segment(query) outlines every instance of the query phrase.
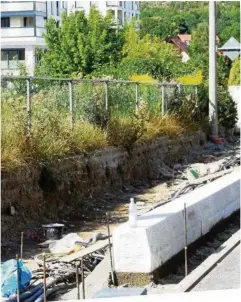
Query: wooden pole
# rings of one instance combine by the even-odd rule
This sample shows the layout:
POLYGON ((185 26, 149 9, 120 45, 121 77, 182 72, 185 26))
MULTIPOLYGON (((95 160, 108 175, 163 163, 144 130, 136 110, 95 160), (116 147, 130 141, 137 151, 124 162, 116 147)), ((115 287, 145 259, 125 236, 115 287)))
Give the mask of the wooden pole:
POLYGON ((21 232, 21 245, 20 252, 21 260, 23 260, 23 234, 25 233, 21 232))
POLYGON ((48 301, 47 300, 46 293, 46 260, 45 253, 43 253, 43 285, 44 291, 44 295, 43 299, 44 297, 44 302, 48 301))
POLYGON ((80 294, 79 279, 79 266, 80 265, 76 264, 76 280, 77 294, 77 300, 81 299, 80 298, 80 294))
POLYGON ((185 260, 184 258, 185 262, 185 276, 189 275, 188 274, 187 261, 187 225, 186 210, 186 203, 184 203, 184 231, 185 243, 184 254, 185 260))
POLYGON ((17 253, 16 257, 16 261, 17 273, 17 302, 20 302, 20 279, 19 264, 19 258, 17 253))
POLYGON ((114 286, 115 284, 115 279, 113 265, 112 252, 110 238, 110 234, 109 219, 109 213, 106 213, 106 217, 107 227, 108 234, 109 248, 110 260, 111 272, 111 276, 113 284, 114 286))
POLYGON ((81 268, 82 282, 82 298, 85 299, 85 287, 84 272, 84 257, 82 257, 81 260, 81 268))

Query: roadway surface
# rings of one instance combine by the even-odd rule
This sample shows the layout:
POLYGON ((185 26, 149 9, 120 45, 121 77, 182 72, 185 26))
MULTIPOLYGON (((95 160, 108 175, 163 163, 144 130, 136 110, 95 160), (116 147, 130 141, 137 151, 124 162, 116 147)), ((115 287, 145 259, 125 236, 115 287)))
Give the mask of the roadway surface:
POLYGON ((216 267, 191 290, 193 291, 204 291, 213 290, 236 289, 240 289, 240 244, 229 254, 219 263, 218 263, 216 267))

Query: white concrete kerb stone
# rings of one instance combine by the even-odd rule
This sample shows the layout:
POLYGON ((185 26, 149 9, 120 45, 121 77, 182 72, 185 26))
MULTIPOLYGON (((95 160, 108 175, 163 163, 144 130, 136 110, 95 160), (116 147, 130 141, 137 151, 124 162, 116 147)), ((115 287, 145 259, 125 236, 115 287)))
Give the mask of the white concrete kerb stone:
POLYGON ((184 221, 183 216, 184 203, 186 203, 187 215, 187 240, 188 244, 192 243, 202 236, 209 232, 212 227, 222 220, 226 218, 240 208, 240 171, 235 171, 187 194, 171 202, 153 210, 139 217, 138 216, 137 227, 132 228, 126 223, 116 228, 113 233, 113 246, 115 271, 129 273, 150 273, 159 267, 178 253, 184 248, 184 221))

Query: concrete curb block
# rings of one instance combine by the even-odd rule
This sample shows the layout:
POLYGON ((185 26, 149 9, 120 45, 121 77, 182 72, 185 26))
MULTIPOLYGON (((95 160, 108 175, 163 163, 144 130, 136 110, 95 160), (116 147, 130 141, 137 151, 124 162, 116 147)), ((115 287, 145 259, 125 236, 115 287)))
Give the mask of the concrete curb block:
POLYGON ((239 230, 230 238, 224 243, 210 256, 199 266, 193 271, 174 288, 175 293, 176 292, 187 292, 189 291, 197 285, 208 273, 215 267, 217 263, 223 260, 234 248, 240 244, 240 230, 239 230))

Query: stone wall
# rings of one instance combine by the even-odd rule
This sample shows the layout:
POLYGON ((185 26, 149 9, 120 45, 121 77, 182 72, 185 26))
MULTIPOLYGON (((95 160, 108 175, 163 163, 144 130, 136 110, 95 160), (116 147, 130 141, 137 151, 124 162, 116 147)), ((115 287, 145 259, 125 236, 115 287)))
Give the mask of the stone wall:
POLYGON ((160 168, 163 163, 170 164, 174 164, 184 160, 191 150, 197 149, 205 142, 206 138, 203 133, 199 132, 192 135, 180 137, 179 139, 171 140, 167 137, 163 137, 153 142, 137 145, 130 155, 124 150, 116 148, 109 148, 91 153, 87 153, 76 156, 56 160, 52 162, 42 163, 28 168, 24 168, 11 172, 2 172, 2 203, 1 201, 2 214, 9 208, 10 202, 21 212, 25 212, 34 219, 51 212, 57 214, 63 211, 67 212, 72 207, 78 205, 81 212, 81 208, 89 198, 99 197, 109 190, 121 189, 123 186, 152 180, 161 178, 160 168))

